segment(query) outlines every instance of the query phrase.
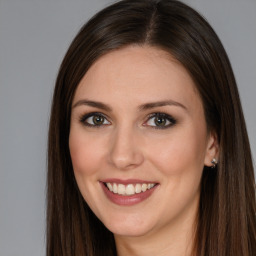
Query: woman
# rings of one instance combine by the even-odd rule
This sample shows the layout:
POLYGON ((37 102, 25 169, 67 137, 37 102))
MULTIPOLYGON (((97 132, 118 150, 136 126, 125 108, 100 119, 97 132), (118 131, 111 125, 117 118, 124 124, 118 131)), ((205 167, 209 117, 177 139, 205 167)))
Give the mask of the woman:
POLYGON ((244 119, 234 76, 227 56, 216 34, 205 20, 194 10, 178 1, 168 0, 146 0, 132 1, 124 0, 104 9, 93 17, 80 31, 72 43, 61 65, 54 94, 49 132, 48 179, 47 255, 204 255, 215 256, 254 255, 256 251, 256 216, 254 175, 250 149, 244 119))

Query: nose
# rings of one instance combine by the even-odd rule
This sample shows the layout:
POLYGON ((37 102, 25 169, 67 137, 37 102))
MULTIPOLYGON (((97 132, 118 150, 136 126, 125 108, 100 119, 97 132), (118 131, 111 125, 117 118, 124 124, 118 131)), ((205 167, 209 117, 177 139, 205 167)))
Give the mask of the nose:
POLYGON ((114 131, 111 138, 111 145, 109 153, 109 160, 111 164, 115 166, 115 168, 122 170, 126 170, 130 169, 135 168, 142 164, 144 160, 143 152, 140 141, 141 141, 140 135, 133 130, 133 129, 127 127, 125 128, 121 128, 114 131))

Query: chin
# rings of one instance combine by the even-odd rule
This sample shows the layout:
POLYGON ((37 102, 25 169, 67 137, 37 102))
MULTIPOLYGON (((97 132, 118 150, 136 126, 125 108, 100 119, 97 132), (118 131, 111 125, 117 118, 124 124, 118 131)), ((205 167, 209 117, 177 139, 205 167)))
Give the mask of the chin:
POLYGON ((121 228, 114 228, 111 230, 112 229, 108 229, 115 235, 119 236, 132 237, 136 237, 145 236, 149 231, 144 229, 132 227, 130 227, 126 229, 125 228, 119 229, 121 228))
POLYGON ((131 221, 124 218, 122 221, 116 221, 114 222, 112 221, 104 225, 115 235, 121 236, 134 237, 143 236, 145 235, 152 230, 152 227, 151 227, 149 222, 145 223, 144 221, 136 220, 131 221))

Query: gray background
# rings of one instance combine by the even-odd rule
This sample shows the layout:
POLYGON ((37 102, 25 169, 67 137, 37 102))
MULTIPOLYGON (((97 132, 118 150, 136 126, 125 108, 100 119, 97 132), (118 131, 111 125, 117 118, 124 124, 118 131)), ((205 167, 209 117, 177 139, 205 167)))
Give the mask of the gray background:
MULTIPOLYGON (((45 192, 47 129, 50 109, 51 97, 58 68, 68 46, 80 27, 90 16, 111 2, 107 0, 54 0, 0 0, 0 256, 30 256, 45 255, 45 192)), ((255 104, 256 88, 256 0, 187 0, 186 2, 203 14, 214 28, 221 39, 229 55, 238 83, 252 148, 254 160, 256 158, 256 138, 255 134, 256 126, 255 104)))

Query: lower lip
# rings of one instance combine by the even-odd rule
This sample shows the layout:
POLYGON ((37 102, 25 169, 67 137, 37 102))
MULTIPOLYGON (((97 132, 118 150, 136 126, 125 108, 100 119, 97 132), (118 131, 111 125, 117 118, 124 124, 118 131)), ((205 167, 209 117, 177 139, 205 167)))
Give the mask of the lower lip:
POLYGON ((156 185, 152 188, 140 193, 129 196, 125 196, 113 193, 114 192, 109 191, 109 189, 105 186, 103 182, 100 182, 101 185, 105 194, 110 201, 118 205, 125 206, 131 206, 139 203, 145 200, 150 197, 155 190, 158 186, 158 184, 156 185))

